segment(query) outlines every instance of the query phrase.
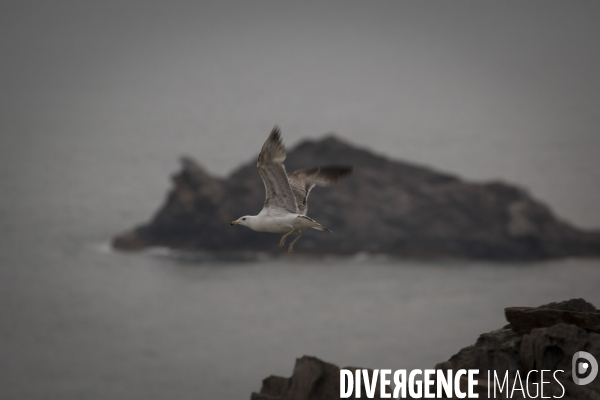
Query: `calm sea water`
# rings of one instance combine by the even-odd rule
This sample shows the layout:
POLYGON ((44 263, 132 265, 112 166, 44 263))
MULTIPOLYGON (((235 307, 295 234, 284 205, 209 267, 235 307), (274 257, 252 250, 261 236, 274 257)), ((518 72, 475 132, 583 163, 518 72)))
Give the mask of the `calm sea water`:
POLYGON ((12 264, 3 263, 0 282, 2 324, 1 329, 0 398, 7 399, 43 398, 48 399, 244 399, 260 388, 261 379, 271 374, 290 375, 296 356, 314 355, 339 365, 399 368, 430 367, 475 341, 478 334, 504 325, 503 307, 535 304, 581 296, 600 305, 598 286, 600 261, 568 260, 526 265, 498 265, 471 262, 435 263, 369 261, 281 262, 201 264, 158 255, 129 255, 108 253, 103 246, 72 237, 60 248, 14 250, 12 264))
MULTIPOLYGON (((505 325, 502 309, 507 306, 533 306, 580 296, 600 306, 600 260, 566 260, 529 264, 497 264, 481 262, 427 262, 356 259, 315 262, 298 258, 249 263, 202 263, 158 253, 124 254, 111 252, 106 244, 111 236, 149 218, 161 202, 169 185, 167 177, 176 167, 174 153, 177 146, 168 140, 143 142, 136 134, 87 134, 74 115, 69 123, 55 123, 47 116, 47 128, 13 129, 0 146, 0 320, 0 399, 119 399, 128 400, 201 399, 224 400, 249 398, 251 392, 260 390, 261 380, 271 374, 290 376, 296 357, 314 355, 339 365, 399 368, 430 367, 475 341, 479 334, 505 325)), ((551 175, 527 163, 513 165, 543 187, 568 186, 568 182, 596 182, 579 187, 579 196, 555 197, 553 201, 573 216, 589 216, 590 226, 599 219, 595 206, 586 211, 576 206, 599 194, 595 169, 572 167, 570 156, 561 161, 566 175, 551 175)), ((548 154, 578 154, 577 147, 554 146, 548 154)), ((463 152, 478 153, 477 142, 463 152)))

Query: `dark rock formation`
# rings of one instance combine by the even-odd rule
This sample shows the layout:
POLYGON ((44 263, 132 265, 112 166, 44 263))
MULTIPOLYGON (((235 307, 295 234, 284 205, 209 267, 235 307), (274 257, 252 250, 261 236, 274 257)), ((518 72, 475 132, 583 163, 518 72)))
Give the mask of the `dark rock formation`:
MULTIPOLYGON (((497 371, 498 375, 508 371, 512 379, 518 371, 525 387, 525 378, 530 370, 562 370, 566 372, 557 374, 560 384, 564 387, 565 395, 562 399, 600 399, 600 378, 585 386, 577 386, 572 379, 572 356, 579 351, 585 351, 600 359, 600 334, 585 328, 585 321, 598 315, 594 306, 580 298, 567 301, 544 305, 533 310, 551 310, 558 311, 557 315, 565 316, 560 312, 578 313, 579 319, 555 319, 555 324, 547 325, 549 321, 544 318, 544 327, 534 328, 525 334, 520 334, 512 329, 512 323, 498 330, 482 334, 474 345, 462 349, 448 361, 437 365, 436 369, 449 370, 476 368, 485 371, 497 371)), ((561 396, 564 389, 550 376, 543 379, 551 383, 544 384, 544 396, 561 396)), ((534 312, 521 316, 518 320, 518 326, 533 326, 538 319, 534 312), (532 322, 524 323, 528 315, 532 322)), ((487 390, 480 392, 480 398, 486 398, 487 390)), ((533 396, 536 388, 530 383, 530 391, 533 396)), ((520 392, 516 390, 514 398, 519 398, 520 392)), ((540 377, 536 376, 535 384, 540 382, 540 377)), ((498 398, 506 398, 498 394, 498 398)))
MULTIPOLYGON (((263 380, 262 388, 259 393, 252 393, 251 400, 326 400, 340 399, 340 368, 335 365, 322 361, 314 357, 305 356, 296 360, 296 362, 292 376, 290 378, 286 378, 275 376, 271 376, 263 380)), ((353 399, 367 399, 364 383, 361 386, 361 397, 350 397, 353 399)), ((374 399, 380 399, 379 394, 379 383, 376 378, 375 383, 377 388, 374 399)), ((355 371, 356 367, 346 367, 344 369, 355 371)), ((388 386, 388 393, 393 392, 388 386)), ((370 377, 373 377, 371 372, 370 377)))
POLYGON ((548 327, 561 323, 574 324, 592 332, 600 333, 600 312, 582 312, 566 310, 561 310, 548 308, 512 307, 505 309, 506 318, 510 323, 512 330, 520 334, 530 333, 533 328, 548 327))
POLYGON ((253 393, 250 400, 301 399, 332 399, 339 398, 339 368, 332 364, 327 363, 312 357, 305 356, 296 360, 292 377, 288 378, 273 376, 269 377, 264 380, 260 393, 253 393))
MULTIPOLYGON (((584 386, 576 385, 572 379, 572 356, 579 351, 586 351, 600 360, 600 334, 588 329, 579 324, 580 318, 570 322, 557 320, 556 324, 532 329, 529 333, 519 334, 508 325, 501 329, 482 334, 474 345, 464 348, 445 362, 438 364, 435 368, 440 370, 479 369, 481 374, 478 378, 479 384, 475 391, 481 399, 487 399, 487 371, 495 371, 502 381, 506 370, 509 374, 508 391, 512 390, 514 378, 518 373, 525 387, 527 374, 531 371, 551 370, 552 372, 563 369, 564 373, 556 373, 559 384, 549 372, 544 377, 544 398, 561 397, 568 400, 583 399, 600 399, 600 375, 590 383, 584 386)), ((323 400, 339 399, 339 368, 335 365, 323 362, 313 357, 303 357, 297 360, 291 378, 271 377, 264 380, 260 393, 253 393, 251 400, 323 400)), ((536 310, 548 310, 597 315, 595 307, 581 298, 540 306, 536 310)), ((538 372, 532 372, 529 382, 529 393, 534 397, 541 398, 538 385, 542 379, 538 372)), ((502 393, 497 389, 495 398, 510 398, 505 387, 502 393)), ((517 390, 511 398, 515 399, 523 399, 522 392, 517 390)), ((462 392, 467 392, 464 379, 461 383, 462 392)), ((360 393, 365 394, 364 385, 360 393)))
MULTIPOLYGON (((493 259, 534 259, 569 256, 600 255, 600 232, 583 232, 556 218, 547 206, 535 200, 523 189, 500 182, 486 183, 470 183, 448 174, 398 161, 392 161, 366 150, 355 147, 331 136, 319 141, 305 141, 289 152, 286 165, 288 171, 326 164, 354 164, 354 174, 332 188, 315 188, 310 197, 308 215, 333 230, 334 234, 310 231, 298 243, 297 252, 349 254, 359 252, 386 253, 406 257, 459 257, 493 259)), ((229 222, 242 216, 259 213, 264 201, 264 187, 253 160, 225 179, 214 178, 190 158, 182 158, 182 170, 173 176, 174 187, 169 193, 165 203, 150 222, 115 238, 112 246, 124 250, 135 250, 150 246, 165 246, 178 249, 216 251, 256 251, 279 252, 277 235, 255 232, 243 227, 230 227, 229 222)))

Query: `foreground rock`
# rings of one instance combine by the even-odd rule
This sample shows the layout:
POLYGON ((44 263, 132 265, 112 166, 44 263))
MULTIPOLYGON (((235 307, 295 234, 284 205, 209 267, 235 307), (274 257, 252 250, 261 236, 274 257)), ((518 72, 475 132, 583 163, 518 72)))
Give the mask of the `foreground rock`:
POLYGON ((512 330, 520 334, 530 333, 533 328, 548 327, 561 323, 574 324, 592 332, 600 333, 600 312, 584 312, 546 308, 510 307, 505 310, 506 318, 510 323, 512 330))
MULTIPOLYGON (((334 137, 328 137, 319 141, 305 141, 290 152, 286 161, 287 171, 326 164, 354 164, 354 174, 334 187, 325 189, 317 188, 311 193, 308 214, 336 233, 307 232, 297 244, 297 252, 352 254, 359 252, 385 253, 406 257, 454 257, 492 259, 535 259, 556 257, 600 255, 600 232, 584 232, 556 218, 548 207, 533 198, 524 190, 513 185, 497 182, 483 184, 466 182, 454 176, 426 168, 388 159, 348 144, 334 137)), ((113 247, 124 250, 137 250, 152 246, 164 246, 176 249, 202 250, 214 252, 249 251, 279 252, 279 236, 229 226, 229 222, 241 216, 259 212, 264 202, 264 188, 253 159, 225 179, 213 177, 190 158, 182 158, 182 170, 172 177, 174 185, 165 202, 150 222, 114 238, 113 247)))
MULTIPOLYGON (((340 368, 333 364, 321 361, 317 358, 305 356, 296 360, 296 362, 293 373, 290 378, 271 376, 263 380, 262 388, 259 393, 252 393, 251 400, 322 400, 339 399, 340 368)), ((367 399, 364 385, 361 385, 361 396, 357 399, 367 399)), ((380 399, 378 390, 375 396, 371 399, 380 399)), ((351 367, 343 368, 354 371, 357 368, 351 367)), ((358 397, 351 397, 355 399, 358 397)))
MULTIPOLYGON (((600 334, 586 328, 587 318, 595 318, 598 312, 594 306, 582 299, 572 300, 540 306, 536 310, 549 310, 576 313, 584 318, 573 319, 569 322, 557 319, 555 324, 531 329, 529 333, 520 334, 513 330, 510 324, 501 329, 481 335, 475 344, 461 350, 448 361, 438 364, 435 368, 443 371, 465 369, 479 369, 483 375, 475 392, 479 394, 480 399, 487 399, 486 371, 495 371, 502 378, 507 370, 510 377, 509 389, 497 390, 495 398, 523 399, 522 392, 518 390, 511 394, 512 386, 517 372, 522 379, 524 390, 529 390, 531 397, 542 398, 539 389, 540 376, 533 374, 526 388, 528 372, 534 370, 566 371, 556 375, 560 384, 550 377, 544 376, 544 398, 560 398, 569 400, 582 399, 600 399, 600 376, 585 386, 576 385, 572 379, 572 358, 575 353, 583 350, 600 359, 600 334)), ((251 400, 326 400, 339 399, 340 368, 312 357, 303 357, 297 360, 291 378, 285 378, 272 376, 264 380, 260 393, 252 393, 251 400)), ((466 391, 466 382, 462 381, 462 390, 466 391)), ((365 394, 364 385, 361 394, 365 394)), ((527 317, 523 317, 518 321, 522 321, 527 317)))
MULTIPOLYGON (((575 353, 583 350, 600 359, 600 334, 588 329, 586 321, 597 317, 598 312, 593 305, 581 299, 573 299, 565 302, 547 304, 534 309, 548 314, 552 311, 561 316, 577 314, 579 318, 556 318, 553 325, 550 319, 544 319, 543 327, 534 327, 540 319, 532 312, 519 316, 517 330, 525 330, 524 326, 532 327, 528 333, 520 334, 513 329, 512 323, 501 329, 481 335, 475 344, 461 350, 448 361, 437 365, 436 369, 449 370, 476 368, 486 371, 496 371, 503 374, 507 370, 512 379, 519 372, 524 384, 528 372, 532 370, 562 370, 566 372, 557 375, 565 391, 564 399, 600 399, 600 377, 585 386, 576 385, 572 379, 572 358, 575 353), (530 322, 526 323, 528 317, 530 322)), ((563 390, 555 380, 549 379, 550 383, 544 385, 544 396, 561 396, 563 390)), ((536 389, 532 383, 529 388, 531 395, 536 389)), ((520 399, 518 390, 512 398, 520 399)))
POLYGON ((288 378, 273 376, 264 379, 260 393, 253 393, 250 400, 303 399, 330 399, 339 397, 339 368, 332 364, 324 362, 316 358, 304 356, 296 361, 292 377, 288 378))

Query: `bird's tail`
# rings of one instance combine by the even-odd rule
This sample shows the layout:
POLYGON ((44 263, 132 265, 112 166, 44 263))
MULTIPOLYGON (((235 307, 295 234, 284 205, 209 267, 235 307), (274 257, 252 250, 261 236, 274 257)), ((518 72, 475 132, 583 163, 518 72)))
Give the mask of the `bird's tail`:
POLYGON ((303 227, 305 227, 315 229, 321 231, 323 231, 332 232, 332 231, 311 218, 304 215, 300 215, 295 218, 300 219, 301 219, 303 227))
POLYGON ((318 226, 313 226, 310 228, 315 229, 321 231, 334 232, 329 229, 319 224, 318 226))

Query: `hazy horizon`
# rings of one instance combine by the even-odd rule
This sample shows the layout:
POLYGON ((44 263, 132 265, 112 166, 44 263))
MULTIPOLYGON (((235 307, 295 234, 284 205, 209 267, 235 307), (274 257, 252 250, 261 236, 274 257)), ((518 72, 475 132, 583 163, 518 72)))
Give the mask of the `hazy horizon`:
POLYGON ((39 153, 48 151, 64 163, 65 175, 83 163, 106 164, 118 159, 133 159, 136 169, 98 179, 98 186, 135 187, 135 180, 154 177, 153 187, 131 189, 130 198, 106 198, 108 202, 140 203, 140 213, 129 224, 148 217, 162 199, 180 154, 191 154, 214 174, 224 175, 255 155, 272 125, 280 124, 287 145, 332 131, 351 142, 390 157, 422 164, 477 180, 500 179, 527 187, 536 197, 550 204, 558 215, 580 226, 600 227, 600 171, 597 154, 600 147, 600 101, 599 4, 595 2, 326 2, 279 3, 275 2, 59 2, 14 2, 3 5, 0 41, 4 54, 1 101, 1 169, 30 181, 36 172, 23 167, 40 161, 39 153), (61 138, 70 137, 67 148, 61 138))

